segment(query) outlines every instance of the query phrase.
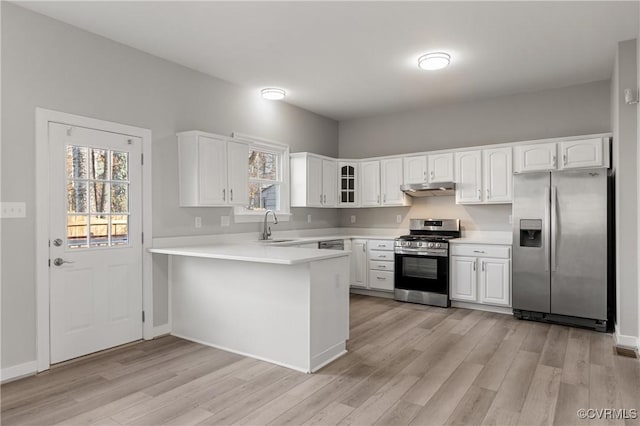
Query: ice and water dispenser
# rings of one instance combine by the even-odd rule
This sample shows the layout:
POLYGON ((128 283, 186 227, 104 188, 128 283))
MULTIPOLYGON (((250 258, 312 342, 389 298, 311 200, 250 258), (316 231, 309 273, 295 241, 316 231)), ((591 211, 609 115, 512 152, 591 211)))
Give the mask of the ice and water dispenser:
POLYGON ((542 219, 520 219, 520 246, 525 247, 542 247, 542 219))

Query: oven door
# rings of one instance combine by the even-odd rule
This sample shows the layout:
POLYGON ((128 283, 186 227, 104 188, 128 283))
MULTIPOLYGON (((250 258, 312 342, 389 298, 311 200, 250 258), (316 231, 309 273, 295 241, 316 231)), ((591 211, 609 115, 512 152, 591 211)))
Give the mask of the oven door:
POLYGON ((449 258, 447 257, 406 254, 395 254, 395 288, 399 289, 442 294, 449 295, 449 258))

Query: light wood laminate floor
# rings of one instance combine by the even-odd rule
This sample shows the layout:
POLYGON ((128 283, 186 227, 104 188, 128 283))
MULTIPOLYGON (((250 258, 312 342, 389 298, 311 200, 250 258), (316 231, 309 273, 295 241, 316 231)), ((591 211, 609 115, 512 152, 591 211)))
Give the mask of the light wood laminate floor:
MULTIPOLYGON (((417 425, 460 424, 508 425, 513 424, 625 424, 625 420, 599 421, 580 420, 575 414, 579 408, 613 408, 640 409, 640 361, 614 355, 611 335, 571 328, 516 320, 512 316, 460 309, 447 309, 400 303, 391 300, 351 295, 351 335, 349 353, 312 376, 172 337, 139 343, 62 365, 42 374, 2 386, 2 425, 98 424, 105 425, 279 424, 308 425, 360 424, 417 425)), ((626 420, 626 424, 640 424, 640 420, 626 420)))

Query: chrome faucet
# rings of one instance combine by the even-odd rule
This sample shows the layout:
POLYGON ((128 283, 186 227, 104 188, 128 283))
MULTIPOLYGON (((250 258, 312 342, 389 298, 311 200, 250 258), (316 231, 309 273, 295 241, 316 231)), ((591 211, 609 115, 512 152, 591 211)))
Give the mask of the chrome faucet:
POLYGON ((264 221, 264 225, 262 237, 262 240, 267 240, 270 238, 271 234, 271 228, 267 226, 267 221, 268 215, 270 212, 273 216, 274 220, 274 224, 278 224, 278 220, 276 215, 274 211, 270 210, 265 211, 264 221))

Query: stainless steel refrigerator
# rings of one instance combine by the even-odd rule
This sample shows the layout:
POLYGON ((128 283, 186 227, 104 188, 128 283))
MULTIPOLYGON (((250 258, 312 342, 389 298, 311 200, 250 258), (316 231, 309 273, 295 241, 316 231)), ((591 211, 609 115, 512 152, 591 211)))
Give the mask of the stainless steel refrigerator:
POLYGON ((520 318, 561 323, 594 328, 604 332, 612 318, 612 246, 609 236, 613 234, 611 230, 611 182, 607 169, 584 169, 582 170, 521 174, 514 176, 513 225, 513 268, 512 301, 514 315, 520 318))

